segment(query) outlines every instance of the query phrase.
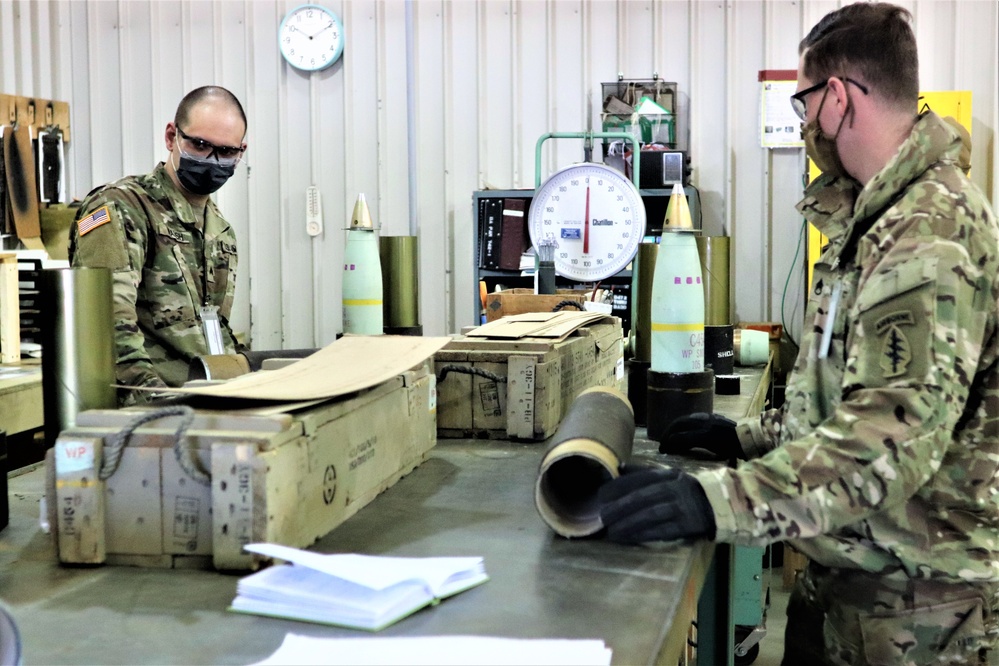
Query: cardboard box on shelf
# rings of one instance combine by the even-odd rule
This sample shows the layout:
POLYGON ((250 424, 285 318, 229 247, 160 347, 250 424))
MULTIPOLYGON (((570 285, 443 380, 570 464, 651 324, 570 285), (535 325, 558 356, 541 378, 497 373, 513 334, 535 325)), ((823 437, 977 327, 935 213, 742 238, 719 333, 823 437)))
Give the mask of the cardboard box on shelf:
MULTIPOLYGON (((186 568, 251 569, 257 560, 241 548, 250 542, 269 542, 305 548, 338 526, 426 459, 436 442, 436 393, 429 355, 447 340, 438 338, 438 344, 395 362, 416 364, 373 386, 328 399, 221 409, 197 408, 184 438, 175 444, 180 415, 168 416, 137 427, 121 453, 120 462, 111 476, 101 481, 98 474, 114 437, 138 415, 156 409, 156 405, 119 410, 95 410, 79 413, 75 425, 61 433, 49 456, 48 505, 60 562, 186 568), (210 482, 199 482, 191 468, 210 472, 210 482)), ((295 368, 291 367, 247 375, 267 375, 263 381, 295 368)))
POLYGON ((587 295, 584 291, 567 289, 558 290, 556 294, 535 294, 532 289, 522 288, 514 288, 498 292, 487 294, 485 310, 487 322, 491 322, 506 316, 528 313, 545 312, 551 312, 560 302, 568 300, 581 304, 587 300, 587 295))
POLYGON ((572 401, 585 388, 601 385, 623 389, 623 343, 620 319, 595 313, 562 312, 558 313, 530 313, 504 318, 473 330, 453 340, 434 355, 438 379, 438 438, 477 437, 543 440, 554 433, 572 401))

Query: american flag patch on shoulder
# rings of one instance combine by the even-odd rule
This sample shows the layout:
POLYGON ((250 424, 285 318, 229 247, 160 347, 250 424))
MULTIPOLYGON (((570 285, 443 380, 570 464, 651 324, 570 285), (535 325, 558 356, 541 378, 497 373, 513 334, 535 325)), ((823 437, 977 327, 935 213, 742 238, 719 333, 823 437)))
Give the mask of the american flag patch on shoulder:
POLYGON ((78 232, 79 236, 83 236, 93 230, 111 221, 108 206, 103 206, 84 218, 78 220, 78 232))

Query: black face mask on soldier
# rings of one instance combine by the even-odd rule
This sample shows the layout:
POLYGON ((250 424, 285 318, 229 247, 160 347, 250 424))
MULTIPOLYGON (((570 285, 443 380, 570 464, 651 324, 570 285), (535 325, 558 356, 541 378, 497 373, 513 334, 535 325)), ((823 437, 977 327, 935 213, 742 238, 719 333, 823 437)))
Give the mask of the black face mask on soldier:
POLYGON ((211 158, 198 158, 187 154, 181 151, 180 164, 174 166, 178 179, 185 189, 195 194, 202 195, 209 195, 221 188, 234 173, 236 163, 228 164, 220 163, 211 158))

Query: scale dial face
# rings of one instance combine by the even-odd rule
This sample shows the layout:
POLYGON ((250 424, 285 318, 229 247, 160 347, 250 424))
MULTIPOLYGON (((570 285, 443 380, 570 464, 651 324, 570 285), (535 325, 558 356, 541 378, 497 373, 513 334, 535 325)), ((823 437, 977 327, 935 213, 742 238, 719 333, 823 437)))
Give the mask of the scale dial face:
POLYGON ((646 211, 639 192, 632 181, 613 168, 597 163, 582 163, 565 167, 551 176, 538 188, 532 201, 529 216, 530 236, 536 252, 542 239, 555 242, 554 263, 557 274, 578 281, 593 282, 612 276, 625 268, 635 255, 644 236, 646 224, 646 211))

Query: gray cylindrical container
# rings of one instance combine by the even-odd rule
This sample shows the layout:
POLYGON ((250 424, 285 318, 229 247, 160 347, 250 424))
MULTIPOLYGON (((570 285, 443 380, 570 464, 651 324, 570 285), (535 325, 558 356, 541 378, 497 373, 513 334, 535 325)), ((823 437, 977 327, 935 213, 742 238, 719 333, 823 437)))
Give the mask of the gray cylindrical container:
POLYGON ((73 425, 79 412, 91 409, 116 407, 114 327, 115 322, 112 299, 112 275, 109 269, 87 268, 40 270, 39 281, 42 307, 42 355, 45 438, 47 446, 52 446, 62 430, 73 425))
POLYGON ((603 526, 599 513, 597 490, 607 481, 618 476, 620 466, 630 460, 634 438, 635 425, 632 407, 624 395, 612 387, 591 387, 578 395, 552 439, 552 443, 542 460, 535 488, 535 504, 542 519, 557 533, 565 537, 582 537, 597 533, 603 526))

